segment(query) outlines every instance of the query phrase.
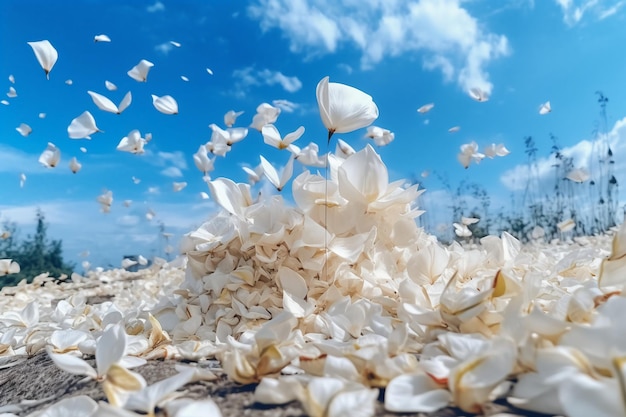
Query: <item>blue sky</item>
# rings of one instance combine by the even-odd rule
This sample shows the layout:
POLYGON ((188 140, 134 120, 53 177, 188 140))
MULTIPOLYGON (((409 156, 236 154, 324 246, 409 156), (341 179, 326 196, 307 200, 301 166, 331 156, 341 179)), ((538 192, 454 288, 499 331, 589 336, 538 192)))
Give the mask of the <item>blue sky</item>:
MULTIPOLYGON (((416 177, 426 170, 436 173, 422 180, 427 190, 420 203, 433 214, 432 223, 452 223, 446 213, 450 198, 438 177, 446 177, 453 188, 462 181, 479 183, 491 194, 493 210, 510 203, 510 197, 525 181, 524 137, 531 134, 537 143, 541 178, 549 176, 550 131, 583 168, 589 161, 589 142, 600 115, 594 92, 601 89, 609 98, 608 125, 617 160, 626 154, 625 34, 626 2, 602 0, 490 1, 429 0, 405 1, 256 0, 229 2, 183 1, 104 1, 61 2, 4 0, 0 6, 0 75, 6 92, 13 85, 18 95, 0 107, 0 220, 17 221, 23 236, 31 232, 36 207, 45 211, 53 238, 62 238, 68 259, 80 262, 79 253, 89 249, 92 265, 118 265, 123 254, 161 255, 158 223, 177 237, 199 225, 216 209, 210 200, 201 200, 199 193, 208 189, 192 160, 193 153, 211 138, 211 122, 223 127, 223 114, 229 110, 245 111, 235 126, 248 127, 258 104, 280 100, 287 104, 275 125, 284 135, 303 125, 307 130, 296 144, 318 143, 324 151, 326 134, 317 110, 315 86, 325 76, 372 94, 381 114, 375 125, 394 131, 396 140, 379 150, 394 179, 416 177), (491 143, 504 143, 512 154, 502 158, 486 159, 463 170, 456 157, 460 146, 473 140, 482 148, 491 143), (89 140, 68 139, 67 125, 85 110, 92 112, 101 131, 89 140), (48 81, 27 42, 48 39, 60 54, 48 81), (116 151, 117 143, 133 129, 154 135, 143 156, 116 151), (95 106, 86 90, 104 94, 117 104, 129 90, 134 102, 120 115, 103 112, 95 106), (48 142, 53 142, 62 152, 61 165, 49 170, 36 161, 48 142), (162 115, 152 105, 151 94, 173 96, 180 106, 178 115, 162 115), (154 63, 146 83, 138 83, 125 73, 144 58, 154 63), (113 191, 114 201, 110 214, 101 213, 96 198, 105 190, 113 191), (490 92, 490 101, 477 104, 466 92, 474 86, 490 92), (84 165, 75 176, 67 167, 73 155, 84 165), (23 138, 15 129, 21 122, 32 126, 33 133, 23 138), (550 100, 553 111, 541 117, 538 112, 540 103, 550 100), (187 181, 188 186, 180 192, 172 192, 172 181, 187 181), (423 116, 415 110, 431 101, 436 106, 423 116), (97 34, 107 34, 113 41, 93 43, 97 34), (105 79, 117 84, 116 92, 105 89, 105 79), (19 185, 20 172, 28 176, 23 189, 19 185), (151 222, 144 217, 149 209, 157 215, 151 222), (453 125, 462 127, 458 133, 447 132, 453 125), (121 204, 126 199, 134 201, 128 209, 121 204)), ((260 133, 251 129, 247 138, 217 162, 212 178, 223 176, 245 183, 242 165, 257 166, 260 153, 277 166, 285 164, 289 155, 264 145, 260 133)), ((340 136, 358 150, 365 145, 364 130, 340 136)), ((626 172, 618 165, 618 181, 626 172)))

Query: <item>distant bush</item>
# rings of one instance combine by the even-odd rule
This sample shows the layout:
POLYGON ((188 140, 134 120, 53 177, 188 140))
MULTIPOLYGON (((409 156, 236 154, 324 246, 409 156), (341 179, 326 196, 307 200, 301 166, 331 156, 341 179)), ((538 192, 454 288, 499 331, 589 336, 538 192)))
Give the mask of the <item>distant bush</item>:
POLYGON ((36 275, 46 272, 57 278, 64 278, 71 275, 75 265, 65 262, 62 255, 62 240, 49 240, 47 236, 48 225, 45 221, 45 214, 39 209, 36 214, 36 229, 34 235, 29 235, 23 240, 18 240, 16 223, 7 222, 3 225, 4 235, 0 240, 0 259, 8 258, 17 262, 21 269, 19 273, 0 277, 0 287, 17 285, 24 278, 30 283, 36 275))

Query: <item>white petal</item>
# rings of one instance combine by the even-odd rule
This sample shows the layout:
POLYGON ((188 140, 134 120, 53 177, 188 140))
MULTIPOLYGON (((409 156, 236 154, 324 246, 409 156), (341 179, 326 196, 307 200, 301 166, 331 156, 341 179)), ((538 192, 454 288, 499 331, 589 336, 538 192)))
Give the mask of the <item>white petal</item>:
POLYGON ((149 69, 155 65, 149 61, 142 59, 137 65, 127 72, 129 76, 137 81, 146 83, 149 69))
POLYGON ((70 161, 69 166, 71 170, 73 173, 77 173, 82 168, 82 164, 77 161, 76 157, 73 157, 70 161))
POLYGON ((44 70, 47 78, 49 79, 49 74, 51 70, 55 64, 58 58, 58 53, 48 40, 41 41, 33 42, 28 42, 34 52, 39 63, 44 70))
POLYGON ((119 112, 117 107, 111 100, 104 96, 97 93, 90 91, 86 92, 91 96, 94 103, 101 110, 117 114, 119 112))
POLYGON ((341 392, 333 398, 328 408, 327 417, 356 417, 375 416, 375 406, 379 391, 378 389, 368 389, 364 388, 341 392))
POLYGON ((106 330, 97 342, 96 351, 96 363, 99 375, 105 375, 111 366, 111 365, 120 361, 125 352, 127 340, 125 331, 123 327, 119 325, 115 325, 106 330))
POLYGON ((152 95, 153 104, 156 109, 162 113, 170 115, 173 114, 178 114, 178 107, 177 103, 174 98, 168 95, 162 96, 161 97, 154 95, 152 95))
POLYGON ((24 123, 21 123, 16 129, 21 135, 25 137, 32 133, 32 128, 28 125, 24 123))
POLYGON ((448 406, 452 400, 452 396, 448 390, 442 389, 425 373, 417 374, 406 374, 398 376, 389 383, 385 391, 385 397, 384 401, 386 410, 394 412, 407 413, 414 413, 418 412, 431 413, 448 406))
POLYGON ((52 405, 43 411, 38 417, 91 417, 98 407, 98 404, 91 398, 85 395, 77 396, 66 398, 52 405))
POLYGON ((213 71, 209 68, 206 68, 206 71, 209 73, 207 74, 213 75, 213 71))
POLYGON ((329 131, 329 135, 333 133, 347 133, 370 125, 379 115, 378 109, 371 96, 353 87, 342 84, 329 82, 329 77, 325 77, 318 84, 316 92, 321 118, 325 126, 329 131))
POLYGON ((364 149, 349 157, 340 167, 338 172, 339 176, 339 191, 342 196, 350 201, 365 203, 370 203, 378 199, 386 191, 388 182, 388 174, 387 169, 380 157, 369 144, 364 149))
POLYGON ((428 103, 430 104, 426 104, 417 109, 417 112, 423 114, 427 113, 428 112, 433 108, 434 108, 434 103, 428 103))
POLYGON ((283 289, 289 293, 297 297, 304 299, 307 295, 308 289, 306 282, 299 273, 289 268, 281 266, 276 274, 276 278, 280 284, 283 289))
POLYGON ((49 142, 46 149, 42 153, 39 158, 39 162, 43 165, 48 168, 53 168, 57 166, 60 160, 61 155, 60 151, 53 143, 49 142))
POLYGON ((82 359, 70 354, 57 354, 47 351, 50 357, 57 367, 69 373, 79 375, 86 375, 91 377, 95 379, 97 375, 96 371, 87 362, 82 359))
POLYGON ((104 34, 102 34, 94 36, 94 42, 111 42, 111 40, 108 36, 104 34))
POLYGON ((95 119, 93 117, 90 112, 86 111, 76 118, 72 120, 71 124, 68 127, 68 134, 70 138, 74 139, 89 138, 89 134, 90 135, 96 132, 101 132, 99 128, 96 125, 95 119))
POLYGON ((119 106, 118 109, 118 114, 121 113, 131 104, 132 100, 132 95, 130 91, 128 91, 121 101, 119 106))
POLYGON ((544 115, 550 113, 551 111, 551 106, 550 101, 547 101, 547 102, 540 105, 539 109, 539 113, 540 115, 544 115))
POLYGON ((106 82, 105 80, 105 85, 108 90, 111 91, 117 90, 117 86, 113 83, 107 80, 106 82))
POLYGON ((149 414, 153 413, 156 406, 166 397, 191 381, 194 374, 194 369, 189 369, 148 386, 139 391, 132 393, 124 405, 124 408, 136 410, 145 412, 149 414))
POLYGON ((180 47, 182 45, 179 42, 171 41, 170 40, 170 44, 176 47, 180 47))
POLYGON ((264 174, 269 181, 278 189, 280 185, 280 180, 277 171, 261 154, 260 158, 263 169, 264 174))
POLYGON ((172 417, 222 417, 221 411, 217 405, 213 400, 209 399, 205 399, 203 400, 195 401, 179 409, 172 417))
POLYGON ((254 391, 254 401, 263 404, 269 404, 278 405, 287 403, 295 400, 298 398, 298 394, 302 389, 302 387, 298 381, 288 377, 274 378, 264 377, 254 391))

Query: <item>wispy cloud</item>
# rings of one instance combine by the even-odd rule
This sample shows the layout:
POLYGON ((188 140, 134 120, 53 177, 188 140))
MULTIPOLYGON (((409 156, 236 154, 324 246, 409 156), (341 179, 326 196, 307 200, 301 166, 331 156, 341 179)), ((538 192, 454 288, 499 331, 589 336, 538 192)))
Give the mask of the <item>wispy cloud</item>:
POLYGON ((163 3, 158 0, 154 3, 154 4, 147 7, 146 10, 147 12, 152 13, 153 13, 166 10, 165 9, 165 7, 163 3))
POLYGON ((465 8, 463 0, 422 0, 415 2, 385 2, 373 0, 358 2, 335 2, 328 0, 316 0, 308 2, 283 0, 257 0, 248 10, 248 16, 259 21, 262 30, 280 29, 289 41, 292 52, 304 52, 311 56, 327 53, 335 53, 344 45, 356 46, 361 52, 361 67, 366 70, 384 60, 406 54, 424 53, 425 69, 440 69, 447 79, 454 79, 465 89, 477 87, 491 93, 492 86, 486 68, 491 61, 509 54, 510 49, 507 36, 491 33, 465 8))
POLYGON ((178 178, 183 177, 183 173, 182 172, 178 167, 172 166, 161 171, 161 174, 168 177, 174 178, 178 178))
POLYGON ((275 107, 279 107, 282 111, 289 113, 293 113, 295 110, 299 108, 298 104, 285 99, 276 99, 278 100, 273 100, 272 103, 275 107))
POLYGON ((232 76, 236 79, 235 86, 235 95, 241 96, 247 92, 251 87, 280 85, 286 92, 294 93, 302 88, 302 82, 295 76, 286 76, 281 72, 267 69, 257 70, 253 67, 246 67, 246 68, 235 70, 232 76))
POLYGON ((601 20, 605 19, 616 14, 626 3, 624 0, 617 1, 613 0, 555 0, 562 10, 563 16, 563 21, 570 26, 574 26, 580 22, 587 16, 601 20))
POLYGON ((168 55, 171 50, 173 49, 173 45, 169 42, 165 42, 160 44, 159 44, 154 47, 155 51, 156 51, 164 55, 168 55))

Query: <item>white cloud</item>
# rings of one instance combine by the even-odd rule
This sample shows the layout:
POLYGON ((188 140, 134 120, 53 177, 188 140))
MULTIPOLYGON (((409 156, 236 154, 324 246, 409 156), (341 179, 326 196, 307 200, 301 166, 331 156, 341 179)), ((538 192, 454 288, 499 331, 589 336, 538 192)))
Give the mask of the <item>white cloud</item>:
POLYGON ((626 1, 622 0, 617 1, 613 0, 555 0, 562 10, 564 22, 569 26, 573 26, 579 23, 586 15, 594 17, 598 20, 603 20, 616 14, 626 3, 626 1))
POLYGON ((446 79, 455 79, 465 90, 476 86, 490 93, 492 88, 486 68, 490 61, 511 53, 506 36, 488 32, 481 23, 464 8, 462 0, 424 0, 408 2, 377 0, 349 0, 340 2, 329 0, 257 0, 247 11, 251 18, 259 20, 262 30, 267 31, 276 28, 282 30, 285 38, 289 39, 291 51, 311 54, 336 53, 343 44, 354 46, 361 51, 361 67, 367 69, 383 60, 406 54, 422 53, 425 69, 441 69, 446 79))
MULTIPOLYGON (((62 241, 63 256, 68 261, 76 263, 78 272, 82 271, 80 264, 83 259, 79 254, 87 249, 90 253, 88 259, 94 267, 111 265, 118 268, 124 255, 141 254, 149 258, 154 255, 163 256, 162 240, 158 224, 145 220, 144 214, 146 209, 142 206, 134 208, 133 213, 127 215, 126 209, 115 202, 109 214, 99 213, 99 206, 95 198, 86 200, 62 200, 48 201, 42 204, 0 205, 0 224, 6 221, 15 222, 18 228, 17 239, 21 240, 34 232, 36 224, 36 211, 41 209, 49 226, 47 238, 62 241)), ((187 201, 167 203, 151 203, 151 207, 165 227, 165 231, 173 233, 174 237, 169 241, 177 249, 179 240, 182 235, 198 228, 207 218, 215 213, 216 205, 210 201, 200 203, 187 201)))
POLYGON ((277 100, 273 100, 272 103, 275 107, 279 107, 282 111, 289 113, 293 113, 299 106, 298 104, 285 99, 279 99, 277 100))
POLYGON ((171 164, 176 167, 182 170, 187 169, 187 165, 186 158, 184 153, 180 151, 168 152, 159 151, 156 155, 156 158, 150 158, 154 163, 159 166, 163 166, 169 164, 171 164))
POLYGON ((165 10, 165 7, 163 3, 158 0, 154 3, 154 4, 147 7, 146 10, 147 12, 152 13, 165 10))
MULTIPOLYGON (((572 146, 564 148, 561 151, 564 156, 572 159, 573 167, 578 168, 584 168, 590 171, 593 180, 599 171, 596 160, 600 143, 585 139, 580 141, 572 146)), ((618 161, 626 159, 626 117, 617 121, 605 139, 612 151, 614 160, 618 161)), ((520 191, 525 189, 526 185, 531 177, 531 173, 528 165, 523 164, 506 171, 500 178, 501 183, 511 191, 520 191)), ((552 156, 539 158, 532 176, 537 185, 544 189, 549 189, 549 184, 553 183, 555 174, 554 166, 558 161, 552 156)), ((619 179, 626 180, 626 167, 617 170, 615 174, 619 182, 623 182, 619 179)))
POLYGON ((235 92, 238 96, 244 94, 250 87, 257 86, 262 86, 266 85, 271 86, 278 84, 286 91, 292 93, 301 89, 302 85, 301 81, 295 76, 287 76, 282 73, 283 72, 266 69, 260 70, 256 70, 252 67, 248 67, 233 71, 233 77, 237 80, 235 84, 235 92))
POLYGON ((164 42, 154 47, 155 51, 162 53, 164 55, 168 55, 171 50, 173 49, 173 45, 169 42, 164 42))
POLYGON ((161 171, 161 174, 172 178, 178 178, 183 177, 183 174, 181 170, 177 167, 171 166, 161 171))

